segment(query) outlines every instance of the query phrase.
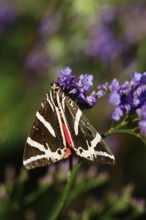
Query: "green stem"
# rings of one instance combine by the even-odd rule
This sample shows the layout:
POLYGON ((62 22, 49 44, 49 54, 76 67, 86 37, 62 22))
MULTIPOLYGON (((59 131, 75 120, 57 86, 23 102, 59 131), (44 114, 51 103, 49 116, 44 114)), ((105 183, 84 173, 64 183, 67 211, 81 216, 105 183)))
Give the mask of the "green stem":
POLYGON ((92 178, 88 179, 85 179, 85 181, 81 181, 77 182, 74 188, 70 194, 68 201, 67 208, 76 198, 80 197, 81 198, 85 193, 90 191, 91 190, 100 186, 107 182, 109 180, 109 176, 105 174, 104 175, 100 175, 97 179, 97 177, 93 179, 92 178))
POLYGON ((115 126, 112 125, 114 125, 114 121, 112 121, 112 123, 111 127, 108 131, 103 134, 103 136, 104 138, 114 133, 123 133, 123 130, 125 134, 126 133, 134 135, 137 137, 141 136, 140 135, 136 133, 133 132, 139 129, 139 127, 136 127, 132 129, 121 129, 130 123, 133 123, 139 121, 139 118, 138 117, 132 120, 126 120, 128 119, 128 115, 127 114, 121 123, 115 126))
POLYGON ((103 137, 104 138, 112 134, 121 133, 126 134, 130 134, 138 138, 146 145, 146 139, 140 134, 136 132, 139 128, 140 127, 136 127, 132 129, 125 129, 124 127, 129 124, 136 122, 140 120, 140 118, 138 117, 132 120, 128 120, 128 113, 121 123, 114 127, 112 127, 106 132, 102 135, 103 137))
POLYGON ((66 202, 68 198, 68 196, 70 192, 72 186, 77 173, 82 163, 81 162, 77 164, 72 171, 68 178, 68 181, 66 185, 65 189, 63 193, 56 204, 55 205, 51 213, 47 216, 46 220, 57 220, 55 219, 59 218, 59 216, 61 212, 66 204, 66 202))
POLYGON ((129 134, 134 136, 138 138, 146 145, 146 139, 141 135, 135 132, 136 129, 137 131, 138 127, 137 127, 133 129, 116 129, 114 128, 105 133, 104 136, 106 137, 112 134, 119 134, 117 133, 124 134, 129 134))

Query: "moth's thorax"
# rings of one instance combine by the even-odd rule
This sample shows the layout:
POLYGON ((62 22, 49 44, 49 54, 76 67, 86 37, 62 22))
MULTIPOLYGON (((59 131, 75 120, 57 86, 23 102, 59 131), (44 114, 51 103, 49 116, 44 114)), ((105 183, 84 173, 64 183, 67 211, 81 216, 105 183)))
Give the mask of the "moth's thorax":
POLYGON ((57 107, 59 107, 58 104, 58 102, 60 102, 62 98, 63 93, 61 89, 56 87, 52 88, 51 87, 50 94, 49 94, 51 101, 52 99, 52 103, 53 101, 55 105, 57 107))
POLYGON ((53 94, 57 93, 60 89, 59 84, 55 82, 51 84, 51 89, 53 94))

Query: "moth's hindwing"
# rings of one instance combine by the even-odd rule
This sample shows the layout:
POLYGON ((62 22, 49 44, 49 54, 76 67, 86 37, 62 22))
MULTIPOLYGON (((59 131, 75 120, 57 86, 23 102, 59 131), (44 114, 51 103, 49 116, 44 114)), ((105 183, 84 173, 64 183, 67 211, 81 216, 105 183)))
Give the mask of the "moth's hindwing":
POLYGON ((78 155, 87 159, 94 161, 94 160, 100 163, 110 164, 114 164, 115 163, 115 159, 109 148, 106 143, 101 137, 100 135, 90 122, 76 104, 67 96, 65 98, 65 110, 68 123, 69 130, 72 135, 72 139, 74 140, 74 149, 77 155, 78 155))
POLYGON ((28 169, 30 169, 46 165, 59 160, 63 159, 66 149, 66 144, 63 132, 61 132, 61 125, 58 117, 60 117, 59 115, 58 108, 56 105, 55 100, 55 96, 54 98, 50 89, 50 94, 47 94, 45 99, 43 103, 41 103, 41 107, 39 111, 36 113, 36 117, 29 135, 27 139, 23 157, 23 162, 24 166, 28 169))

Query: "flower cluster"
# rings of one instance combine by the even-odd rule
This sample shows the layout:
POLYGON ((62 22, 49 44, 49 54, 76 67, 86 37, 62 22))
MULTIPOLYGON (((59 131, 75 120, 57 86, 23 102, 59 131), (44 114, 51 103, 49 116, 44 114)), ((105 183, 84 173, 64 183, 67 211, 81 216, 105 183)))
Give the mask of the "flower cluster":
POLYGON ((115 31, 115 27, 118 25, 119 21, 118 19, 119 15, 119 11, 120 10, 115 7, 107 6, 100 11, 100 15, 99 19, 97 19, 95 24, 90 28, 89 35, 90 35, 89 40, 86 47, 85 46, 85 51, 89 56, 96 57, 105 62, 109 62, 119 56, 126 52, 127 45, 125 40, 123 36, 115 31))
POLYGON ((87 94, 85 93, 89 92, 90 88, 93 84, 93 75, 85 74, 80 75, 78 80, 75 80, 75 74, 73 74, 72 70, 68 67, 67 67, 63 70, 59 70, 58 73, 58 77, 57 81, 61 87, 65 90, 69 91, 70 95, 76 97, 78 102, 83 104, 87 104, 89 106, 93 106, 97 101, 97 97, 96 92, 90 93, 92 94, 87 96, 87 94))
POLYGON ((146 72, 143 73, 135 72, 131 75, 131 79, 130 81, 126 81, 122 84, 120 85, 118 80, 117 79, 113 79, 111 83, 107 83, 98 86, 98 93, 105 95, 105 94, 109 93, 109 100, 108 98, 109 103, 115 107, 113 111, 112 112, 112 119, 116 121, 119 121, 124 114, 127 114, 135 112, 140 119, 141 119, 139 122, 140 132, 146 136, 146 72))
MULTIPOLYGON (((110 83, 108 83, 98 86, 98 93, 104 93, 104 96, 108 91, 109 95, 109 103, 115 107, 115 108, 112 113, 112 119, 116 120, 117 122, 126 112, 127 114, 132 112, 139 108, 143 107, 143 106, 146 102, 146 72, 142 74, 142 73, 135 72, 131 75, 131 79, 130 81, 126 81, 122 84, 120 85, 118 80, 116 79, 112 80, 112 82, 110 83)), ((140 112, 139 115, 140 117, 140 112)))
POLYGON ((98 17, 92 27, 89 27, 89 38, 86 45, 85 49, 85 53, 89 56, 93 57, 98 58, 104 62, 108 63, 120 58, 124 65, 134 59, 131 53, 133 46, 146 36, 146 25, 144 21, 146 17, 146 6, 145 1, 136 1, 126 6, 122 5, 121 7, 113 5, 103 5, 98 13, 98 17), (134 17, 134 22, 132 21, 134 17))
POLYGON ((110 62, 110 61, 124 53, 126 50, 126 42, 122 39, 117 38, 109 27, 105 24, 106 23, 102 24, 94 30, 90 38, 90 40, 88 43, 87 48, 85 48, 86 52, 89 56, 96 57, 97 57, 103 61, 106 62, 110 62))
POLYGON ((69 94, 73 95, 81 105, 89 104, 87 105, 91 107, 97 103, 98 99, 108 94, 109 96, 108 100, 110 105, 114 106, 114 110, 112 112, 112 120, 119 121, 124 114, 129 114, 135 112, 140 119, 139 124, 140 130, 142 134, 146 135, 146 72, 143 73, 135 72, 131 75, 131 78, 128 82, 128 80, 121 84, 119 82, 117 79, 113 79, 111 83, 107 83, 97 86, 97 90, 92 92, 90 95, 87 95, 87 92, 89 92, 90 88, 93 84, 93 75, 83 74, 79 76, 78 80, 75 80, 75 75, 69 67, 67 67, 63 70, 58 70, 58 77, 57 81, 61 87, 65 90, 67 90, 69 94))
POLYGON ((68 90, 72 90, 74 87, 74 82, 75 76, 72 72, 72 70, 68 67, 67 67, 63 70, 59 70, 58 73, 58 78, 57 80, 60 86, 63 88, 63 87, 67 89, 68 90))

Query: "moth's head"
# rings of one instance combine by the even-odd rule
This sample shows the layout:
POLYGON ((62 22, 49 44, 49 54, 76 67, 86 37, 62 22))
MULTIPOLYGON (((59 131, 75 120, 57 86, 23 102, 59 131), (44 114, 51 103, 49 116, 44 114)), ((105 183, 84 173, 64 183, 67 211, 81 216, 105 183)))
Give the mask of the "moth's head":
POLYGON ((57 92, 60 88, 59 83, 58 83, 54 81, 54 82, 51 83, 51 88, 53 91, 53 93, 57 92))

